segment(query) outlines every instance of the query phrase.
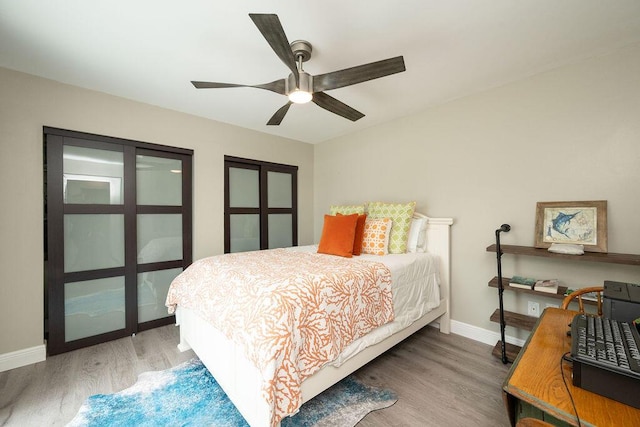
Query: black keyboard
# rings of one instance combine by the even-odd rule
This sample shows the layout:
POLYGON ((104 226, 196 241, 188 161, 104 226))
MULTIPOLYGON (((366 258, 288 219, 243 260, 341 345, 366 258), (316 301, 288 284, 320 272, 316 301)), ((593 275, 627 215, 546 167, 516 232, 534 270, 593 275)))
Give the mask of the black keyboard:
POLYGON ((635 407, 640 409, 640 335, 633 324, 587 314, 579 314, 574 317, 571 327, 571 335, 572 339, 571 354, 573 361, 573 384, 577 386, 635 407))

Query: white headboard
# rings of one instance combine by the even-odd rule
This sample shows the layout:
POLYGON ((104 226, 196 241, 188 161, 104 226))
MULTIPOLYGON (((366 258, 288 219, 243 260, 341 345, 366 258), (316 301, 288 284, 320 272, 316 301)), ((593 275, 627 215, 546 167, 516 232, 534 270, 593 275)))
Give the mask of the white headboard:
MULTIPOLYGON (((434 218, 418 213, 414 213, 414 217, 423 218, 427 218, 427 252, 438 255, 440 259, 440 276, 441 282, 440 284, 441 298, 446 300, 447 308, 447 313, 450 313, 451 285, 451 274, 450 229, 453 222, 453 218, 434 218)), ((446 318, 450 320, 450 316, 443 316, 441 322, 446 318)), ((450 330, 450 325, 444 325, 445 329, 450 330)), ((441 330, 443 326, 441 323, 441 330)))

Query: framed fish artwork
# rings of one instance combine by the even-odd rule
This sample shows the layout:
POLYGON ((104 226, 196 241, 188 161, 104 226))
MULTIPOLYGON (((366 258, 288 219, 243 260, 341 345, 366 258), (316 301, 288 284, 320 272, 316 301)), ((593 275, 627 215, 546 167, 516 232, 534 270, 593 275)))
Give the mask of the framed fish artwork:
POLYGON ((538 202, 536 208, 535 241, 535 248, 549 248, 552 243, 563 244, 577 244, 585 246, 583 251, 607 253, 607 201, 600 200, 598 201, 578 201, 572 202, 568 201, 556 202, 538 202))

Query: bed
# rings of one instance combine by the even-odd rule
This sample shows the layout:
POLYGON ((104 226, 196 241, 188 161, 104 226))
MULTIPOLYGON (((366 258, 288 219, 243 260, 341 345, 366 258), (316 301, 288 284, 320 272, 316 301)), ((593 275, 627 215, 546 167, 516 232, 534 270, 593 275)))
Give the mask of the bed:
MULTIPOLYGON (((246 351, 242 340, 228 338, 219 323, 214 325, 215 315, 202 313, 219 311, 214 304, 208 302, 208 309, 190 307, 188 291, 183 291, 187 300, 181 300, 171 289, 167 304, 175 308, 177 323, 180 327, 180 351, 193 350, 206 366, 249 424, 253 427, 277 426, 283 416, 295 414, 300 404, 309 400, 423 327, 436 321, 442 333, 450 333, 450 227, 453 222, 451 218, 432 218, 417 214, 426 222, 426 252, 388 255, 383 256, 365 255, 353 258, 354 262, 381 272, 380 262, 390 272, 389 286, 395 317, 389 323, 380 318, 380 324, 370 325, 371 331, 361 334, 354 332, 355 340, 340 348, 336 355, 322 347, 332 360, 323 361, 296 377, 300 379, 299 394, 294 400, 288 393, 281 393, 279 382, 293 381, 287 375, 283 377, 279 372, 288 372, 289 368, 259 363, 252 352, 246 351), (399 286, 412 281, 424 287, 416 290, 415 286, 399 286), (275 395, 265 391, 270 382, 275 395), (420 304, 411 304, 418 299, 420 304)), ((316 245, 276 250, 275 254, 308 258, 332 257, 316 253, 316 245)), ((191 277, 190 282, 197 282, 210 273, 206 270, 191 277)), ((378 281, 381 289, 387 285, 383 271, 378 281)), ((383 317, 384 307, 373 310, 383 317)), ((263 324, 261 319, 252 324, 263 324)), ((190 299, 204 300, 199 296, 190 299)), ((341 309, 342 313, 354 311, 341 309)))

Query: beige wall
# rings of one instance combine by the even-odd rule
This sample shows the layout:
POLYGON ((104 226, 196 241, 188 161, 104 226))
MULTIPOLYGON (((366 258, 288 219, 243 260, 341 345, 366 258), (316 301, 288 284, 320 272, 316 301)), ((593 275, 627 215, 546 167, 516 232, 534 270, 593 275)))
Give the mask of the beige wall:
MULTIPOLYGON (((418 210, 433 216, 449 216, 455 219, 452 231, 452 314, 455 321, 493 331, 499 329, 487 319, 497 306, 497 291, 487 286, 488 280, 496 274, 496 254, 484 251, 495 240, 494 231, 503 223, 511 223, 512 231, 502 237, 502 244, 533 245, 536 201, 608 200, 609 252, 640 253, 640 189, 640 44, 604 56, 590 59, 498 88, 457 100, 415 115, 315 146, 315 237, 319 239, 322 223, 321 218, 331 204, 371 201, 417 201, 418 210)), ((517 258, 506 254, 503 258, 503 272, 506 276, 516 274, 541 278, 558 278, 570 286, 579 287, 601 283, 606 279, 640 283, 640 267, 625 267, 588 263, 568 263, 555 260, 517 258)), ((505 307, 526 312, 527 298, 505 292, 505 307)), ((543 308, 548 299, 539 299, 543 308)))
MULTIPOLYGON (((323 215, 330 204, 380 200, 418 202, 418 210, 433 216, 452 216, 455 220, 452 232, 453 320, 458 323, 498 331, 488 318, 497 305, 497 293, 486 284, 495 274, 495 254, 484 251, 494 240, 494 230, 505 221, 512 225, 512 231, 502 237, 505 244, 532 245, 536 201, 606 199, 609 203, 609 252, 640 253, 640 222, 636 220, 640 207, 637 187, 640 179, 640 50, 638 45, 452 102, 428 111, 325 143, 312 146, 14 72, 0 68, 0 238, 0 360, 4 354, 42 345, 43 328, 42 203, 42 125, 194 149, 194 258, 223 252, 223 230, 222 167, 224 154, 299 165, 299 244, 307 244, 319 240, 323 215)), ((582 286, 608 279, 640 283, 640 268, 519 258, 504 255, 504 273, 558 278, 571 286, 582 286)), ((526 298, 505 293, 505 307, 526 311, 526 298)))
POLYGON ((223 252, 223 155, 230 155, 299 166, 298 178, 299 198, 299 244, 313 243, 313 146, 119 98, 23 74, 0 68, 0 191, 2 207, 0 211, 0 302, 0 355, 43 345, 43 209, 42 126, 48 126, 194 149, 194 259, 223 252))

